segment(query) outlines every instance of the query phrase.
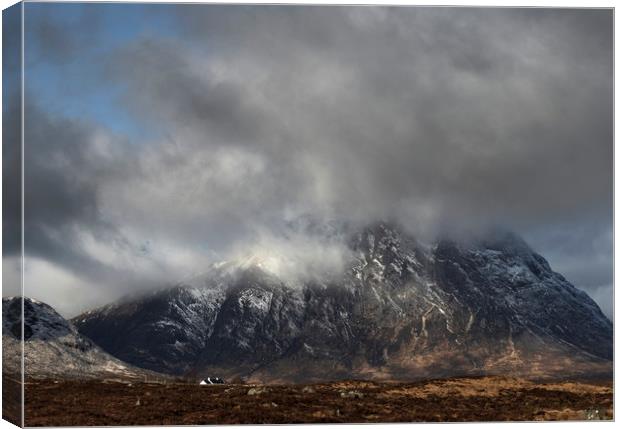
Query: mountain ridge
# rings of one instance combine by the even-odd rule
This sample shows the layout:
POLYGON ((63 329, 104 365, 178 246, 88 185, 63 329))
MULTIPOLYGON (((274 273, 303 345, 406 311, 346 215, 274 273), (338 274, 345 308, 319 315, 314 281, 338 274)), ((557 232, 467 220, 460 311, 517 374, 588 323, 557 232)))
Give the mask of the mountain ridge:
POLYGON ((214 374, 260 381, 308 381, 343 378, 405 379, 468 374, 530 374, 534 376, 550 376, 568 372, 610 371, 613 326, 585 292, 578 290, 515 234, 498 232, 482 240, 465 243, 442 239, 428 246, 393 225, 379 222, 350 235, 347 243, 352 255, 341 277, 316 278, 294 287, 256 265, 244 267, 203 287, 180 286, 148 297, 89 312, 73 319, 78 329, 110 353, 130 363, 161 372, 196 375, 214 374))

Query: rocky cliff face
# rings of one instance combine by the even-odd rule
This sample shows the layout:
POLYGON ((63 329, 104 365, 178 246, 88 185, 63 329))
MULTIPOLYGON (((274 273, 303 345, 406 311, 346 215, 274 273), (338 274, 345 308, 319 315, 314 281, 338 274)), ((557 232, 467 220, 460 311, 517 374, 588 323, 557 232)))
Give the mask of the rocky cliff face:
POLYGON ((109 353, 126 362, 151 370, 180 375, 192 369, 196 357, 204 348, 205 343, 212 334, 215 320, 224 299, 222 290, 179 286, 168 290, 161 290, 134 300, 124 300, 81 315, 72 320, 82 333, 96 341, 98 345, 109 353))
POLYGON ((2 304, 3 320, 2 326, 3 332, 2 342, 3 352, 3 372, 18 378, 22 367, 22 337, 25 375, 28 378, 108 378, 121 379, 134 378, 141 379, 146 375, 153 375, 120 361, 103 351, 89 339, 78 333, 74 326, 57 313, 54 309, 46 304, 27 298, 23 298, 23 336, 22 332, 22 297, 3 298, 2 304))
POLYGON ((78 316, 74 321, 80 331, 116 357, 138 366, 164 372, 220 375, 264 381, 305 381, 340 378, 409 379, 467 374, 505 373, 538 376, 565 376, 571 374, 610 373, 612 354, 612 324, 585 293, 551 270, 547 262, 514 234, 498 233, 485 240, 467 244, 445 241, 425 245, 392 225, 380 223, 351 235, 348 243, 352 256, 343 275, 293 286, 254 265, 230 266, 213 271, 200 286, 183 286, 109 306, 78 316))

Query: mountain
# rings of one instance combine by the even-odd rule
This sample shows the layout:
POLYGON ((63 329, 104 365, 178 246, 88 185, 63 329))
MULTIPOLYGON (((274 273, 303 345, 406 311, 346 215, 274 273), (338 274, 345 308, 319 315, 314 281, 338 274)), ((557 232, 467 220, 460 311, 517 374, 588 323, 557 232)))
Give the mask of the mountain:
MULTIPOLYGON (((78 333, 75 327, 61 316, 51 306, 29 298, 23 298, 24 315, 23 338, 24 365, 26 377, 45 378, 101 378, 130 379, 156 375, 147 371, 133 367, 113 357, 99 348, 89 339, 78 333)), ((22 321, 21 317, 22 297, 10 297, 2 299, 2 332, 3 372, 16 375, 21 373, 22 338, 22 321)))
POLYGON ((93 339, 101 347, 109 353, 126 362, 151 370, 180 375, 192 369, 194 360, 203 349, 206 341, 211 336, 218 311, 225 297, 224 291, 217 289, 178 286, 170 289, 162 290, 143 296, 136 300, 129 300, 105 306, 97 310, 85 313, 73 319, 74 323, 83 334, 93 339))
POLYGON ((379 223, 350 234, 347 243, 351 256, 342 275, 312 279, 293 285, 255 263, 220 264, 197 282, 123 301, 78 316, 73 320, 79 330, 111 354, 134 365, 173 374, 218 375, 267 382, 306 382, 316 380, 351 378, 390 379, 401 380, 471 374, 508 374, 541 377, 565 377, 575 375, 611 374, 613 326, 587 294, 572 285, 516 235, 497 231, 484 239, 466 243, 444 240, 426 245, 392 224, 379 223))

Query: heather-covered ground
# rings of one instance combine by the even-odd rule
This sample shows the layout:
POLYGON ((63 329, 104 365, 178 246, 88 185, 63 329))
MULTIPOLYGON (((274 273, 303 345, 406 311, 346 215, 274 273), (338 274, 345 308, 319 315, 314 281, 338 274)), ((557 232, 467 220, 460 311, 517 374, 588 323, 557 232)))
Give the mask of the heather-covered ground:
POLYGON ((480 377, 436 380, 403 384, 353 381, 308 385, 227 385, 203 387, 191 384, 124 383, 109 381, 65 381, 43 380, 26 383, 26 426, 145 425, 283 423, 408 422, 475 421, 585 420, 597 415, 591 409, 598 409, 600 418, 613 419, 613 390, 611 381, 585 382, 533 382, 520 379, 501 377, 480 377))

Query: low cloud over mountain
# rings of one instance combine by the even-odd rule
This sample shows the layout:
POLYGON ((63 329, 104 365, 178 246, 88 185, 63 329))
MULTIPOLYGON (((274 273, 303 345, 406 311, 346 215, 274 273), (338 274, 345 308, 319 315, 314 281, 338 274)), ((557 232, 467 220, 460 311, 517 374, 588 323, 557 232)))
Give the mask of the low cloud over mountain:
MULTIPOLYGON (((296 276, 321 267, 337 270, 344 248, 338 238, 299 227, 299 219, 360 225, 380 219, 393 219, 421 238, 473 236, 497 225, 519 232, 579 287, 592 292, 599 303, 610 302, 612 287, 612 11, 606 10, 245 6, 137 5, 118 19, 119 5, 28 4, 25 34, 28 43, 26 101, 26 293, 48 302, 67 316, 135 290, 176 282, 218 260, 227 260, 245 252, 283 254, 298 265, 281 267, 296 276), (87 43, 76 42, 73 36, 87 21, 92 32, 87 43)), ((18 140, 15 106, 5 117, 6 137, 18 140)), ((7 267, 16 260, 18 246, 5 249, 7 267)), ((14 228, 18 219, 7 218, 4 224, 14 228)), ((5 160, 5 175, 13 169, 5 160)))

